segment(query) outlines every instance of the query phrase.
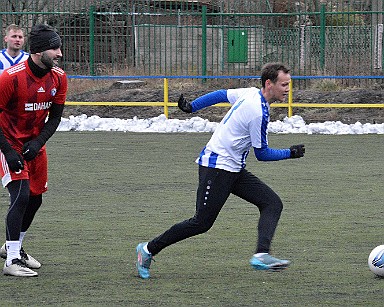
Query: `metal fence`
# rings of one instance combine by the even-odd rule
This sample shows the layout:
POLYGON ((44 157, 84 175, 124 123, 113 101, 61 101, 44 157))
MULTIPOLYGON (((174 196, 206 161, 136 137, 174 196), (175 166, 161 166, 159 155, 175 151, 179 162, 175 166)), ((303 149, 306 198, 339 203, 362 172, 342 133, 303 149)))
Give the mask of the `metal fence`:
MULTIPOLYGON (((384 109, 384 103, 319 103, 315 102, 311 103, 297 103, 293 101, 293 84, 298 82, 302 79, 309 79, 313 78, 318 79, 339 79, 344 77, 330 76, 325 77, 323 76, 292 76, 292 82, 290 82, 289 92, 287 102, 275 103, 271 104, 271 107, 276 108, 287 108, 287 117, 292 117, 294 114, 294 108, 347 108, 352 109, 357 108, 362 109, 367 108, 380 109, 384 109)), ((145 107, 149 106, 156 107, 163 107, 163 112, 166 117, 168 117, 170 107, 177 107, 177 102, 173 102, 169 100, 169 79, 180 79, 179 76, 168 77, 156 76, 141 76, 140 79, 159 79, 163 78, 163 101, 118 101, 67 101, 66 104, 76 106, 100 106, 145 107)), ((68 76, 72 79, 122 79, 118 76, 68 76)), ((191 76, 187 78, 185 75, 183 79, 198 79, 203 78, 226 79, 226 80, 239 77, 233 76, 210 76, 191 76)), ((384 76, 363 76, 355 78, 359 79, 370 79, 383 80, 384 76)), ((216 107, 230 107, 230 103, 220 103, 213 105, 216 107)), ((123 76, 127 79, 131 79, 135 76, 123 76)), ((253 77, 249 77, 251 82, 255 81, 253 77)), ((243 79, 249 79, 246 77, 240 77, 243 79)))
POLYGON ((0 28, 4 29, 9 23, 16 23, 26 28, 27 32, 34 23, 41 22, 49 23, 58 29, 63 39, 64 68, 69 74, 112 75, 218 75, 258 75, 261 67, 265 62, 281 61, 291 66, 293 75, 381 75, 384 60, 383 47, 383 25, 384 5, 382 0, 346 1, 335 1, 305 0, 301 1, 227 0, 185 0, 181 1, 147 0, 96 0, 92 1, 76 0, 49 1, 44 0, 1 0, 0 28))

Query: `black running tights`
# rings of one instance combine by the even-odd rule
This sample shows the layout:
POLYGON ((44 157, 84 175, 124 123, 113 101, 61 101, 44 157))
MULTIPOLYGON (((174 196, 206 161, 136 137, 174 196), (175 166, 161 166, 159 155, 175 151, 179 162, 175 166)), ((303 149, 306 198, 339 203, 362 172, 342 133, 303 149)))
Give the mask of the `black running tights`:
POLYGON ((255 252, 269 252, 272 239, 276 229, 283 207, 280 197, 269 187, 258 178, 251 173, 244 169, 238 173, 234 173, 219 169, 210 168, 199 166, 199 186, 197 191, 196 210, 195 215, 191 218, 174 225, 162 234, 148 243, 148 250, 154 255, 160 252, 161 250, 170 245, 190 237, 206 232, 211 228, 224 204, 231 193, 253 204, 258 207, 260 214, 258 225, 258 240, 255 252))
POLYGON ((28 229, 31 224, 36 213, 40 207, 42 203, 42 195, 30 196, 29 180, 18 180, 10 182, 7 186, 10 197, 10 203, 7 215, 5 220, 6 226, 6 240, 13 241, 19 240, 20 232, 24 232, 28 229))

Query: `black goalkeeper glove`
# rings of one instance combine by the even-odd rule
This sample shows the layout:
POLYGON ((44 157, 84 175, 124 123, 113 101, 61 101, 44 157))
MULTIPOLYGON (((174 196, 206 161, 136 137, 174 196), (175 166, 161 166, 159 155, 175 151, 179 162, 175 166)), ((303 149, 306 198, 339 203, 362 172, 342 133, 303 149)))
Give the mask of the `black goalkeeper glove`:
POLYGON ((34 139, 27 142, 23 145, 22 152, 23 156, 26 161, 30 161, 34 159, 36 157, 40 150, 42 146, 40 142, 38 140, 34 139))
POLYGON ((178 101, 178 107, 183 111, 187 113, 192 113, 192 106, 188 101, 188 100, 184 98, 183 94, 181 94, 178 101))
POLYGON ((301 145, 294 145, 290 147, 290 158, 299 158, 304 156, 305 150, 305 145, 303 144, 299 144, 301 145))
POLYGON ((7 162, 9 169, 14 172, 18 172, 24 169, 24 162, 23 158, 17 151, 12 148, 8 151, 3 153, 7 162))

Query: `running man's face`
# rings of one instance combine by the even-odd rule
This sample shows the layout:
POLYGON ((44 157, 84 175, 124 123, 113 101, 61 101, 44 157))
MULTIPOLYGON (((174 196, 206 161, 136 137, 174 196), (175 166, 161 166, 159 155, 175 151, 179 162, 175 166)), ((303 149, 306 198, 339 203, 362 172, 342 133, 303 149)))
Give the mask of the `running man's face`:
POLYGON ((19 51, 22 49, 25 40, 24 35, 22 30, 10 30, 8 34, 4 37, 4 39, 7 45, 7 49, 9 49, 15 52, 19 51))
POLYGON ((51 49, 41 52, 41 62, 45 67, 50 69, 55 66, 58 66, 59 61, 62 57, 62 53, 60 48, 56 48, 58 49, 51 49))
POLYGON ((286 99, 288 95, 289 91, 289 85, 291 81, 291 75, 288 73, 284 73, 283 71, 279 71, 277 79, 275 83, 274 83, 270 80, 266 80, 266 85, 268 88, 269 92, 271 96, 271 101, 269 102, 277 101, 284 102, 286 99))

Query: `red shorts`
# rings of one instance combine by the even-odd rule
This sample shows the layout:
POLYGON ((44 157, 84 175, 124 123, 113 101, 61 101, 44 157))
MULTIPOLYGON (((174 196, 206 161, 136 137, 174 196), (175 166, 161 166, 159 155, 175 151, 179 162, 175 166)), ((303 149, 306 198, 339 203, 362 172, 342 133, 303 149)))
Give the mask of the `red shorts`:
POLYGON ((1 163, 0 168, 0 175, 2 179, 2 183, 5 188, 11 181, 15 180, 19 180, 26 179, 30 181, 30 195, 39 195, 47 191, 48 171, 48 165, 46 149, 44 145, 36 157, 36 158, 30 161, 24 161, 24 169, 20 173, 16 173, 9 170, 8 165, 2 152, 0 150, 0 159, 1 163))

